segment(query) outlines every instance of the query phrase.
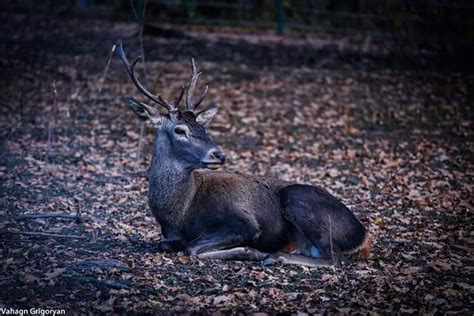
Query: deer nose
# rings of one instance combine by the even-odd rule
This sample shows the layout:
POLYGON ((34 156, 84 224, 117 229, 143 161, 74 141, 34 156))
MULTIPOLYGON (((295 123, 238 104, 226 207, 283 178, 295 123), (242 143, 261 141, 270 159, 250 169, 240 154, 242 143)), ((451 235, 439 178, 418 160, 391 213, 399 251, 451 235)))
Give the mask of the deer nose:
POLYGON ((220 149, 216 148, 214 148, 209 151, 206 156, 205 161, 210 161, 224 163, 225 161, 225 154, 220 149))

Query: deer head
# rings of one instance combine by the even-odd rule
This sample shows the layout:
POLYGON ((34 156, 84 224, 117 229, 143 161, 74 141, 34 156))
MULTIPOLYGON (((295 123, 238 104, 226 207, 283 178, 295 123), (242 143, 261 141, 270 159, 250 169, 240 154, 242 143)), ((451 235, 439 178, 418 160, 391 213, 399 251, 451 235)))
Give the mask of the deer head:
POLYGON ((121 41, 119 42, 117 52, 131 80, 143 95, 164 109, 164 113, 156 108, 131 97, 127 98, 128 105, 139 118, 152 124, 156 129, 156 139, 155 154, 165 154, 187 169, 205 168, 216 169, 225 162, 225 155, 209 136, 206 129, 212 119, 217 112, 217 108, 213 107, 201 111, 197 111, 198 106, 203 102, 208 90, 207 85, 204 91, 197 101, 193 101, 193 94, 197 80, 201 73, 196 70, 194 59, 191 60, 192 75, 187 89, 182 88, 174 102, 165 101, 161 96, 152 94, 140 83, 135 74, 134 68, 140 57, 130 64, 124 52, 121 41), (186 89, 186 109, 180 110, 179 105, 184 95, 186 89))

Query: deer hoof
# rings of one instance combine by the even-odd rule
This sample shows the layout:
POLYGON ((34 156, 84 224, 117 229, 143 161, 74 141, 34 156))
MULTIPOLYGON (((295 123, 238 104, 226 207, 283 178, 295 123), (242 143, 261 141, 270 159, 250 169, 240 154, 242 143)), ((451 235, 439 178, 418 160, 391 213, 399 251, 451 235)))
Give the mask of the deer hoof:
POLYGON ((199 254, 198 249, 190 247, 187 247, 185 250, 185 254, 188 256, 195 256, 199 254))
POLYGON ((275 256, 269 255, 261 261, 262 266, 268 266, 273 265, 279 262, 280 262, 279 258, 275 256))

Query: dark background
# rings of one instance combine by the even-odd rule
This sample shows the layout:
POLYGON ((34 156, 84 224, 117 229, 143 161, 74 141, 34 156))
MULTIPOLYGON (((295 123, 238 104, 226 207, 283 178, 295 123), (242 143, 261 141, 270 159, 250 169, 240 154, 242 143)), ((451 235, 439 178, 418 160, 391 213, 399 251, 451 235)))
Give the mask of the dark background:
POLYGON ((157 32, 156 27, 166 22, 176 25, 192 25, 237 26, 249 29, 269 29, 281 33, 299 30, 302 37, 309 32, 319 32, 332 34, 347 35, 363 41, 365 45, 386 40, 394 40, 391 54, 398 56, 397 62, 408 63, 412 66, 430 67, 435 63, 437 68, 467 72, 473 72, 472 62, 474 33, 474 5, 471 1, 463 0, 448 1, 440 0, 409 1, 405 0, 374 0, 340 1, 333 0, 321 1, 312 0, 289 1, 263 0, 255 1, 243 0, 237 1, 177 0, 173 1, 143 0, 135 1, 135 14, 131 7, 131 2, 127 0, 104 1, 50 1, 3 1, 1 5, 6 11, 40 14, 67 18, 68 16, 111 19, 118 21, 137 20, 143 21, 143 8, 146 3, 146 21, 149 32, 157 32), (429 60, 428 64, 420 62, 420 58, 429 60))

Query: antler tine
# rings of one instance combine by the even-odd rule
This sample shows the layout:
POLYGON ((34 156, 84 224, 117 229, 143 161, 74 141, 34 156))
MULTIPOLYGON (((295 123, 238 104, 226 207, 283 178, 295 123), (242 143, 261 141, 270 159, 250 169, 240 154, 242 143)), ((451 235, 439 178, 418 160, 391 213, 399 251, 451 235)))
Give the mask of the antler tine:
POLYGON ((172 103, 166 101, 160 96, 158 96, 158 100, 161 102, 159 103, 164 105, 163 106, 167 108, 170 113, 176 112, 176 109, 172 103))
POLYGON ((185 89, 185 88, 186 87, 182 86, 179 94, 175 100, 174 104, 176 107, 177 108, 182 100, 184 95, 185 89))
POLYGON ((193 111, 203 100, 207 93, 208 88, 207 85, 204 92, 201 96, 196 104, 193 104, 192 98, 196 84, 197 80, 201 74, 201 72, 197 72, 196 66, 195 63, 194 58, 191 59, 192 70, 192 74, 188 88, 186 100, 186 106, 188 111, 193 111))
POLYGON ((193 111, 192 97, 197 80, 198 76, 199 78, 200 73, 197 73, 194 58, 191 59, 192 71, 192 75, 189 83, 186 100, 186 106, 188 111, 193 111))
POLYGON ((137 63, 141 58, 137 58, 131 65, 126 56, 124 51, 122 42, 119 42, 117 46, 119 47, 117 51, 120 59, 130 77, 132 81, 141 93, 143 94, 151 100, 166 108, 169 112, 173 111, 173 108, 159 96, 156 96, 147 90, 139 81, 136 77, 134 72, 134 68, 137 63))
POLYGON ((194 104, 193 109, 194 110, 198 109, 197 108, 202 102, 206 96, 208 91, 208 85, 206 85, 203 93, 196 103, 194 104))

